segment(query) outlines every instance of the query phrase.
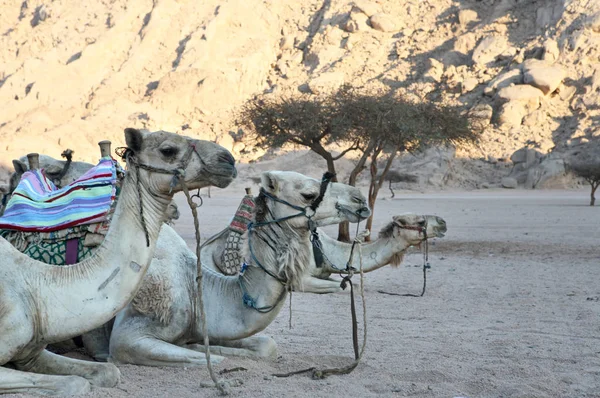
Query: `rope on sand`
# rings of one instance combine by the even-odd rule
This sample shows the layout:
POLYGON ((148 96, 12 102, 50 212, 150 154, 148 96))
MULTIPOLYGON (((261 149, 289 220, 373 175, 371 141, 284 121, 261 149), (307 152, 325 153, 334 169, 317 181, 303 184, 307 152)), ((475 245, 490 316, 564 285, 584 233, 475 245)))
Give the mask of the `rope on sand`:
POLYGON ((362 258, 362 244, 370 232, 367 230, 357 235, 353 243, 358 246, 358 251, 360 262, 360 292, 363 308, 363 340, 360 352, 358 348, 357 326, 354 302, 353 286, 351 282, 352 273, 353 251, 351 253, 347 268, 350 272, 348 276, 343 279, 342 284, 350 282, 352 322, 353 334, 353 344, 355 356, 355 360, 347 366, 337 368, 323 369, 318 369, 314 367, 282 374, 272 374, 276 377, 288 377, 293 375, 311 372, 312 379, 322 379, 332 375, 342 375, 351 373, 359 364, 366 347, 367 339, 367 318, 366 301, 364 293, 364 276, 362 258))

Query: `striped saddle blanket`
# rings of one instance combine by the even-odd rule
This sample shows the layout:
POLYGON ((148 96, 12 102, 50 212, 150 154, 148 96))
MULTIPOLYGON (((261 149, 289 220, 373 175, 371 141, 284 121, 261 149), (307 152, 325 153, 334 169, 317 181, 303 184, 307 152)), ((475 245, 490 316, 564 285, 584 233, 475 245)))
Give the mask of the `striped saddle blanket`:
POLYGON ((59 189, 46 177, 43 170, 34 170, 24 173, 19 183, 7 205, 4 213, 0 220, 0 229, 28 232, 49 232, 61 230, 77 226, 96 223, 105 221, 116 197, 118 163, 111 158, 107 157, 101 159, 99 163, 71 184, 59 189))

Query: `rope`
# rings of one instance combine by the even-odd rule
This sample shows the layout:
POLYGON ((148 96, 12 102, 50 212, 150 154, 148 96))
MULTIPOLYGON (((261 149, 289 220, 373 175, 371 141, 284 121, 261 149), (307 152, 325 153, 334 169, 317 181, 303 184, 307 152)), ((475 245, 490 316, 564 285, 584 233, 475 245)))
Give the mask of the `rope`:
POLYGON ((202 278, 203 278, 201 262, 201 250, 200 239, 201 241, 197 210, 197 205, 193 202, 188 190, 186 184, 181 184, 192 213, 194 222, 196 243, 197 267, 197 276, 196 280, 197 284, 197 296, 198 306, 200 310, 200 314, 202 325, 202 334, 204 337, 204 344, 206 351, 207 368, 211 378, 217 388, 222 395, 228 395, 227 384, 223 381, 218 381, 213 371, 210 356, 210 349, 209 340, 202 290, 202 278))
POLYGON ((331 375, 342 375, 351 373, 357 367, 361 360, 365 350, 367 341, 367 319, 366 300, 364 294, 364 277, 362 257, 362 247, 361 245, 369 234, 369 230, 366 230, 356 236, 354 240, 347 268, 351 273, 342 280, 342 287, 345 283, 350 282, 352 322, 353 338, 353 343, 355 358, 353 362, 346 366, 337 368, 323 369, 318 369, 314 367, 282 374, 272 374, 276 377, 288 377, 293 375, 311 372, 312 379, 323 379, 331 375), (363 308, 363 339, 362 346, 359 352, 358 345, 358 334, 355 309, 354 301, 353 288, 351 281, 352 273, 353 249, 356 244, 358 247, 360 265, 359 269, 360 273, 360 292, 363 308))
POLYGON ((432 268, 428 261, 428 238, 426 228, 423 230, 425 241, 425 250, 423 254, 423 286, 422 291, 420 295, 408 293, 407 294, 403 294, 388 292, 382 290, 378 290, 378 293, 389 295, 397 296, 410 297, 420 297, 424 296, 426 288, 426 275, 427 269, 432 268))

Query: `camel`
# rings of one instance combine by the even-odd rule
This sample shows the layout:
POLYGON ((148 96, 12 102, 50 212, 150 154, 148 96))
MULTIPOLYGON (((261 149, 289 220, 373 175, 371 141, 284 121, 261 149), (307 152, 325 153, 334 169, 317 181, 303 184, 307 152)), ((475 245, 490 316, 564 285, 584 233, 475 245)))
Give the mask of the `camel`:
MULTIPOLYGON (((447 229, 446 222, 441 217, 429 215, 406 214, 394 216, 391 222, 382 228, 376 240, 364 243, 362 247, 362 266, 365 273, 374 271, 386 265, 398 266, 402 261, 405 251, 411 246, 417 246, 427 238, 443 237, 447 229)), ((330 274, 346 274, 345 266, 350 256, 352 245, 348 243, 338 241, 328 236, 321 229, 317 229, 323 255, 323 262, 317 267, 316 262, 311 263, 310 277, 306 278, 303 287, 304 291, 312 291, 316 288, 327 290, 327 281, 333 287, 340 282, 329 280, 330 274)), ((202 247, 202 265, 222 274, 226 268, 222 264, 223 258, 222 254, 225 250, 227 237, 229 231, 226 229, 207 240, 202 247)), ((356 259, 353 264, 358 264, 356 259)), ((314 252, 314 247, 310 250, 314 252)))
MULTIPOLYGON (((268 326, 282 309, 288 291, 301 285, 312 260, 310 256, 310 234, 307 215, 303 209, 311 204, 319 195, 320 184, 317 180, 292 172, 271 171, 261 174, 263 190, 258 197, 256 213, 257 223, 269 223, 252 231, 245 247, 250 258, 241 276, 225 276, 207 269, 203 276, 203 289, 206 306, 212 310, 207 312, 208 333, 211 341, 211 352, 225 356, 272 357, 276 352, 276 343, 272 338, 254 335, 268 326)), ((192 305, 195 292, 196 257, 172 228, 163 227, 153 262, 142 287, 130 305, 117 315, 110 337, 110 360, 114 363, 128 363, 152 366, 187 366, 199 364, 196 358, 203 351, 200 319, 192 305)), ((338 183, 330 183, 321 202, 310 219, 317 225, 335 224, 344 221, 357 222, 371 215, 365 198, 357 188, 338 183)), ((341 291, 338 285, 333 291, 341 291)))
POLYGON ((105 324, 127 305, 140 287, 153 255, 165 211, 174 193, 186 188, 192 189, 215 185, 219 187, 226 187, 236 176, 234 160, 229 152, 216 144, 161 131, 143 133, 135 129, 125 129, 125 137, 128 149, 125 154, 128 167, 133 171, 126 175, 110 229, 103 243, 89 259, 67 266, 52 266, 33 260, 20 252, 4 239, 0 239, 2 262, 0 269, 0 334, 2 341, 0 348, 0 393, 29 393, 70 395, 90 391, 90 385, 113 386, 119 381, 120 373, 114 364, 82 361, 56 355, 44 349, 47 344, 64 340, 81 334, 105 324))

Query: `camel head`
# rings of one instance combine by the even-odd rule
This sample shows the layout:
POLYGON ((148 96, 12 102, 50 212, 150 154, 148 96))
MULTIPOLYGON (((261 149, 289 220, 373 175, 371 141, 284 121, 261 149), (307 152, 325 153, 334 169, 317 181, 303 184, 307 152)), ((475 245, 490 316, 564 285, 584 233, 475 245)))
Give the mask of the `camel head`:
MULTIPOLYGON (((379 239, 393 239, 405 242, 413 246, 419 245, 425 240, 429 238, 439 237, 443 237, 447 229, 446 222, 441 217, 430 215, 420 215, 408 213, 402 215, 394 216, 392 222, 383 227, 379 233, 379 239)), ((394 255, 390 263, 393 266, 397 266, 402 262, 404 255, 404 250, 394 255)))
MULTIPOLYGON (((309 208, 320 195, 321 181, 306 176, 295 172, 285 171, 272 171, 261 174, 261 189, 270 196, 284 201, 294 206, 290 206, 280 201, 269 201, 269 209, 275 220, 298 214, 301 208, 309 215, 316 226, 321 226, 335 224, 345 221, 358 222, 367 218, 371 213, 366 203, 366 199, 359 189, 342 183, 329 183, 322 200, 315 211, 309 208)), ((287 222, 294 228, 307 228, 307 217, 294 217, 287 222)))
POLYGON ((222 188, 228 186, 237 175, 234 159, 230 152, 221 146, 211 142, 202 140, 195 140, 188 137, 162 131, 151 132, 138 130, 133 128, 126 128, 125 137, 128 149, 126 154, 128 168, 132 173, 138 166, 141 180, 150 190, 157 194, 171 195, 175 192, 183 190, 180 182, 184 182, 189 190, 213 185, 222 188))

